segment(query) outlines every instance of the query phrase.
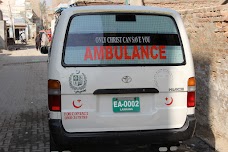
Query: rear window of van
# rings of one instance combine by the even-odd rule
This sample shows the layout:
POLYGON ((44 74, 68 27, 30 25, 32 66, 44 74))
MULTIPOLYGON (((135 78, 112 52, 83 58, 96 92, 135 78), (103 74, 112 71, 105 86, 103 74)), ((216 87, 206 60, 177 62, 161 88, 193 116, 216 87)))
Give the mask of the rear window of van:
POLYGON ((130 66, 139 65, 181 65, 185 63, 184 54, 178 30, 175 22, 173 18, 169 16, 156 15, 140 14, 137 15, 133 14, 99 14, 97 15, 75 15, 70 19, 64 44, 63 63, 64 66, 122 66, 126 65, 130 66))

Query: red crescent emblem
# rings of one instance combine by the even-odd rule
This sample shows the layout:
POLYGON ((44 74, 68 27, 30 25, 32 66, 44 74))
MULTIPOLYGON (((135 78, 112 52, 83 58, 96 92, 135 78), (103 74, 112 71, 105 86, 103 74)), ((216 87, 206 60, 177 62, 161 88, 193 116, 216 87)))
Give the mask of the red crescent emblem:
MULTIPOLYGON (((75 108, 79 108, 83 105, 82 104, 78 106, 76 104, 75 106, 74 100, 72 103, 75 108)), ((78 103, 82 102, 80 101, 82 100, 77 100, 78 103)))
MULTIPOLYGON (((169 106, 173 103, 173 98, 171 96, 171 102, 167 103, 164 103, 169 106)), ((166 101, 168 101, 169 98, 166 97, 166 101)))

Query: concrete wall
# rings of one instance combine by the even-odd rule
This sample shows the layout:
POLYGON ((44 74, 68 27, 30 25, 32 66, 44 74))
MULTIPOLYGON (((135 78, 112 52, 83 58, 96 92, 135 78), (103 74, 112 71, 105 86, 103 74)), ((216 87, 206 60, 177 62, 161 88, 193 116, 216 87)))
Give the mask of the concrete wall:
POLYGON ((6 27, 6 22, 2 20, 0 20, 0 49, 6 49, 7 43, 6 27))

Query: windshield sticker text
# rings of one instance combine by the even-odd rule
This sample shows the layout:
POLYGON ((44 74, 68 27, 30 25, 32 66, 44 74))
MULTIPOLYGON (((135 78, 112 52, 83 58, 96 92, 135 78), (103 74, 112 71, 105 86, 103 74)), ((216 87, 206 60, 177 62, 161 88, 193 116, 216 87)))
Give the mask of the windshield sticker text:
POLYGON ((150 36, 134 36, 130 37, 96 37, 95 40, 96 43, 109 43, 116 44, 114 43, 119 44, 117 43, 125 44, 123 43, 127 44, 126 43, 134 44, 141 43, 145 43, 143 44, 148 43, 148 45, 151 41, 151 40, 150 36))

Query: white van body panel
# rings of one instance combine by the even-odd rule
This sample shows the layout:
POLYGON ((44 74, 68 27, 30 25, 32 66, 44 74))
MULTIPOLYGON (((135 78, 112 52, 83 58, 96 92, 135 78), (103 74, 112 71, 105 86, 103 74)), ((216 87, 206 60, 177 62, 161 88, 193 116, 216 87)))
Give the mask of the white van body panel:
MULTIPOLYGON (((82 7, 70 8, 63 11, 60 17, 56 28, 50 55, 48 79, 59 80, 61 84, 61 118, 64 129, 68 132, 90 132, 113 131, 149 130, 160 129, 164 129, 181 128, 185 123, 187 115, 194 114, 196 108, 187 108, 187 94, 188 88, 187 84, 190 77, 194 77, 194 66, 189 43, 185 29, 179 14, 173 10, 155 7, 125 6, 95 6, 90 6, 86 7, 82 7), (175 21, 177 25, 183 46, 186 64, 182 66, 158 66, 104 67, 62 67, 62 59, 65 35, 69 20, 72 15, 84 13, 107 13, 105 12, 114 13, 143 13, 165 15, 171 16, 175 21), (119 113, 113 112, 112 106, 112 99, 116 97, 126 97, 130 98, 139 97, 140 101, 140 112, 125 112, 119 113), (93 94, 96 89, 119 89, 122 88, 156 88, 160 93, 116 94, 101 94, 97 95, 93 94), (86 78, 86 91, 76 94, 69 84, 69 76, 77 71, 84 74, 86 78), (130 76, 132 79, 131 83, 123 83, 121 79, 125 76, 130 76), (81 106, 80 108, 75 108, 72 104, 77 104, 81 106), (181 91, 172 90, 172 88, 182 88, 181 91), (174 101, 171 105, 167 105, 172 100, 174 101)), ((51 119, 59 118, 59 112, 55 113, 50 114, 51 119)))
MULTIPOLYGON (((182 88, 186 89, 187 76, 180 75, 175 78, 164 77, 157 80, 159 86, 156 86, 154 78, 155 72, 144 76, 144 71, 150 71, 151 67, 129 67, 121 68, 96 68, 96 71, 86 70, 89 68, 78 68, 78 70, 83 71, 87 77, 87 82, 94 82, 87 85, 86 93, 75 95, 73 90, 70 87, 68 83, 68 78, 71 73, 74 73, 74 70, 67 72, 63 72, 67 76, 63 76, 67 82, 62 81, 62 110, 62 118, 64 118, 64 113, 71 112, 88 112, 88 118, 85 120, 76 120, 73 122, 66 119, 62 119, 65 129, 70 132, 106 131, 123 130, 134 130, 137 128, 141 130, 156 129, 178 128, 182 127, 185 122, 187 114, 186 99, 187 91, 179 92, 169 92, 168 88, 182 88), (94 90, 96 90, 98 85, 100 89, 104 89, 108 86, 112 86, 112 88, 159 88, 157 89, 163 93, 155 94, 128 94, 123 96, 127 97, 140 97, 141 103, 141 109, 140 113, 122 113, 114 114, 112 110, 112 101, 111 103, 113 97, 120 97, 124 95, 93 95, 94 90), (83 106, 79 109, 75 109, 72 105, 72 102, 79 99, 82 101, 83 106), (129 84, 123 83, 121 80, 126 74, 132 76, 132 82, 129 84), (173 104, 167 107, 165 97, 171 97, 175 100, 173 104), (76 131, 74 122, 78 121, 76 131), (91 125, 84 125, 86 121, 91 125), (186 79, 182 80, 184 76, 186 79), (123 73, 120 75, 117 73, 123 73), (182 84, 177 86, 176 84, 182 84), (166 122, 168 118, 169 122, 166 122), (84 126, 90 126, 87 128, 84 126), (108 125, 108 127, 104 125, 108 125)), ((174 71, 168 70, 172 73, 184 73, 180 71, 174 71)), ((159 71, 160 67, 156 70, 159 71)))

